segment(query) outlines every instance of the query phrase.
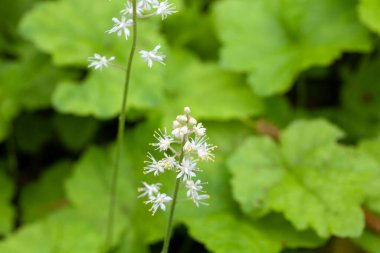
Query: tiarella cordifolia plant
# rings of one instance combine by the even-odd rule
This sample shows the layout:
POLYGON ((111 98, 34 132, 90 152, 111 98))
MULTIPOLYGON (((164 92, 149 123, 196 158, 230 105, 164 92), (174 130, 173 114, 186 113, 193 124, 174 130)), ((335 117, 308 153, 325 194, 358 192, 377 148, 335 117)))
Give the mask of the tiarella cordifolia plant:
MULTIPOLYGON (((115 164, 112 175, 109 211, 107 224, 105 247, 105 251, 109 250, 112 239, 112 235, 114 219, 114 213, 116 200, 115 199, 118 173, 122 151, 124 131, 124 124, 126 116, 126 106, 129 83, 133 59, 137 44, 137 20, 140 18, 148 18, 156 15, 161 16, 162 21, 170 15, 177 12, 176 11, 172 3, 167 0, 127 0, 123 8, 120 12, 122 16, 119 18, 114 16, 112 20, 115 25, 105 32, 109 34, 116 33, 118 37, 124 36, 127 41, 132 36, 132 44, 127 65, 125 68, 122 66, 110 62, 115 60, 114 55, 108 58, 97 53, 95 53, 93 57, 88 57, 89 64, 88 67, 101 70, 105 67, 112 66, 119 68, 125 71, 126 75, 122 102, 120 115, 119 119, 117 139, 117 147, 115 164)), ((165 56, 159 52, 160 44, 158 44, 152 51, 143 50, 139 50, 140 56, 148 65, 149 69, 153 67, 154 62, 158 62, 164 65, 164 60, 165 56)), ((167 195, 159 195, 160 199, 167 200, 167 195)), ((153 187, 151 191, 156 190, 153 187)))
POLYGON ((210 197, 203 189, 203 184, 200 179, 196 179, 197 174, 200 170, 197 164, 200 160, 208 161, 213 160, 214 156, 212 152, 216 147, 207 143, 206 129, 191 116, 189 107, 184 107, 184 115, 178 115, 173 123, 173 129, 170 134, 165 130, 155 132, 154 136, 158 142, 150 144, 163 154, 163 159, 157 160, 148 152, 148 160, 144 169, 144 174, 151 173, 156 176, 169 171, 176 174, 176 180, 174 192, 172 197, 160 192, 161 183, 150 184, 142 182, 143 186, 137 190, 141 193, 138 197, 146 197, 149 199, 144 203, 151 205, 150 211, 154 215, 159 208, 165 212, 167 203, 172 202, 169 217, 166 236, 162 253, 167 253, 171 234, 172 223, 177 197, 178 190, 181 185, 187 189, 186 197, 192 201, 198 208, 200 204, 208 204, 204 201, 210 197))

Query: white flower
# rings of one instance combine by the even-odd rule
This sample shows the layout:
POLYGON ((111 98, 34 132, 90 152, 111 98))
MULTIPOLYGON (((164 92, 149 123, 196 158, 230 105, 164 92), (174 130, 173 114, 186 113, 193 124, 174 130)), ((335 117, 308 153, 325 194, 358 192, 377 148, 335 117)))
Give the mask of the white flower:
POLYGON ((193 196, 198 194, 198 191, 202 191, 203 187, 201 186, 201 182, 202 181, 198 180, 195 182, 192 180, 187 180, 186 183, 186 188, 188 189, 187 193, 187 197, 190 198, 194 197, 193 196))
POLYGON ((161 15, 162 19, 163 20, 167 18, 167 16, 177 12, 174 7, 172 3, 170 3, 166 0, 162 2, 159 2, 157 5, 156 3, 154 7, 156 10, 156 15, 161 15))
POLYGON ((184 126, 175 128, 172 132, 172 133, 174 137, 182 139, 185 135, 189 134, 190 132, 187 126, 186 125, 184 126))
POLYGON ((191 199, 195 203, 198 208, 200 203, 205 205, 208 203, 202 202, 202 200, 210 198, 209 197, 209 195, 205 194, 198 194, 201 192, 205 192, 201 189, 204 188, 200 185, 202 184, 200 180, 198 180, 195 182, 191 180, 187 180, 189 181, 186 181, 186 188, 188 189, 187 193, 187 197, 191 199))
POLYGON ((207 129, 203 127, 202 123, 198 123, 197 125, 193 127, 194 132, 197 136, 201 137, 201 136, 205 135, 206 130, 207 129))
POLYGON ((190 153, 196 149, 196 147, 192 141, 186 141, 185 145, 183 147, 184 152, 189 153, 190 153))
POLYGON ((145 187, 142 187, 138 188, 138 192, 142 192, 143 193, 139 195, 138 198, 143 197, 147 195, 150 197, 154 195, 155 193, 159 193, 159 191, 161 184, 159 183, 150 185, 145 182, 142 182, 144 186, 145 187))
POLYGON ((172 125, 174 130, 176 128, 177 128, 181 126, 181 124, 178 120, 174 120, 172 125))
POLYGON ((140 0, 137 5, 140 8, 144 10, 147 10, 148 11, 152 9, 152 4, 153 6, 158 4, 158 1, 156 0, 140 0))
POLYGON ((160 161, 156 161, 154 157, 149 153, 148 154, 148 158, 152 161, 146 161, 144 162, 149 164, 144 168, 144 173, 146 174, 152 172, 156 176, 158 176, 159 172, 163 173, 164 171, 164 167, 163 167, 161 162, 160 161))
POLYGON ((195 206, 199 207, 199 204, 207 205, 208 204, 202 201, 203 200, 208 199, 211 197, 207 194, 203 194, 199 195, 195 195, 192 200, 193 200, 193 202, 197 205, 195 206))
POLYGON ((173 199, 164 193, 158 193, 157 196, 150 196, 149 200, 144 202, 147 204, 152 203, 152 206, 150 210, 152 213, 154 215, 159 207, 161 208, 161 210, 165 211, 166 209, 165 203, 169 202, 173 199))
POLYGON ((161 160, 161 165, 166 169, 170 170, 176 167, 177 167, 178 164, 174 156, 170 156, 165 153, 164 154, 165 156, 166 157, 161 160))
MULTIPOLYGON (((133 4, 132 6, 131 2, 127 1, 125 5, 125 8, 119 12, 122 14, 125 15, 133 15, 133 4)), ((136 13, 137 15, 141 15, 142 11, 143 11, 142 7, 138 4, 136 7, 136 13)))
POLYGON ((216 147, 205 142, 203 143, 197 147, 197 149, 198 157, 202 160, 206 160, 206 161, 210 160, 213 161, 215 156, 215 155, 211 153, 216 147))
POLYGON ((158 143, 153 143, 150 145, 155 146, 161 151, 165 151, 170 148, 170 146, 174 141, 174 140, 171 136, 167 134, 166 130, 165 128, 163 133, 161 130, 159 130, 154 133, 154 137, 158 140, 158 143))
POLYGON ((166 64, 163 61, 166 56, 162 54, 161 55, 158 51, 160 48, 160 44, 158 44, 152 51, 148 51, 142 50, 139 51, 140 55, 144 60, 144 62, 147 62, 149 68, 152 68, 154 62, 158 62, 164 65, 166 64))
POLYGON ((126 20, 126 16, 122 16, 121 20, 118 19, 114 17, 112 20, 115 24, 111 29, 107 31, 109 34, 117 32, 117 35, 120 37, 124 31, 126 41, 130 35, 130 31, 129 31, 128 27, 133 25, 133 20, 131 19, 126 20))
POLYGON ((185 122, 186 124, 188 119, 186 115, 178 115, 176 118, 176 120, 180 123, 184 124, 185 122))
POLYGON ((197 153, 198 157, 202 160, 213 160, 214 156, 215 155, 211 152, 217 147, 207 143, 207 139, 206 135, 201 137, 196 137, 195 139, 191 139, 185 143, 184 147, 184 151, 188 153, 195 152, 197 153))
POLYGON ((95 67, 93 68, 102 70, 103 67, 108 67, 109 62, 113 61, 116 58, 113 56, 108 59, 104 56, 100 56, 100 55, 96 53, 95 52, 94 57, 88 57, 88 61, 92 62, 88 65, 88 68, 95 67))
POLYGON ((182 161, 181 165, 178 166, 178 170, 179 172, 177 176, 177 178, 183 178, 183 181, 186 181, 196 176, 195 171, 197 171, 198 170, 196 166, 197 166, 196 162, 197 161, 186 158, 185 157, 182 161))
MULTIPOLYGON (((158 150, 163 152, 164 156, 161 160, 156 161, 154 157, 148 152, 149 161, 146 161, 147 165, 144 169, 144 173, 148 173, 153 172, 156 177, 167 170, 176 172, 177 182, 186 187, 186 195, 198 208, 200 204, 207 205, 205 201, 211 197, 203 190, 203 184, 200 179, 196 179, 199 170, 196 163, 200 160, 213 160, 214 156, 211 152, 217 147, 207 143, 206 129, 203 127, 202 123, 198 123, 190 114, 191 111, 189 107, 184 107, 184 114, 177 116, 173 123, 173 129, 171 133, 165 130, 161 131, 160 129, 153 134, 158 142, 150 144, 158 150)), ((138 197, 148 196, 149 200, 144 203, 153 205, 150 209, 154 215, 158 209, 166 210, 165 204, 173 199, 159 192, 160 184, 150 185, 144 182, 144 187, 137 190, 142 193, 138 197)))

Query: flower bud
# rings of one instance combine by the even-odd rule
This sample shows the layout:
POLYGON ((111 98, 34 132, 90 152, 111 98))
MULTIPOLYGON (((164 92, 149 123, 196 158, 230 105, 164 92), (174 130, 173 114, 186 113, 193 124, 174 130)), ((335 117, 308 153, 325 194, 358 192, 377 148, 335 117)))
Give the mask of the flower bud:
POLYGON ((184 135, 188 134, 189 131, 187 126, 182 126, 184 127, 180 128, 180 133, 181 137, 186 136, 184 135))
POLYGON ((176 118, 177 121, 181 123, 186 123, 187 121, 187 117, 184 115, 178 115, 176 118))
POLYGON ((184 110, 185 114, 190 114, 191 111, 189 107, 185 107, 184 110))
POLYGON ((174 129, 180 127, 181 123, 180 125, 180 121, 179 123, 176 119, 174 122, 173 120, 173 127, 174 129))
POLYGON ((180 133, 181 135, 180 129, 182 128, 176 128, 171 132, 174 137, 177 138, 181 138, 181 137, 180 133))
POLYGON ((189 120, 189 124, 193 125, 197 124, 197 120, 194 118, 190 116, 189 120))

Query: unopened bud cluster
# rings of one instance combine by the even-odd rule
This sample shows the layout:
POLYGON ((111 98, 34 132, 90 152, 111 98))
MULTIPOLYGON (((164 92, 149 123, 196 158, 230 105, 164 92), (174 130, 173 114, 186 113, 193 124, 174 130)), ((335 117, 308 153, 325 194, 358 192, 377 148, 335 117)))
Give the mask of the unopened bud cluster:
MULTIPOLYGON (((185 107, 183 115, 178 115, 173 122, 173 130, 169 133, 165 130, 155 132, 154 136, 158 142, 150 144, 163 154, 163 159, 157 160, 148 152, 148 160, 144 169, 144 174, 153 173, 154 177, 169 171, 176 173, 177 180, 180 180, 182 186, 187 189, 186 197, 194 202, 197 207, 201 204, 206 204, 205 200, 210 197, 203 189, 204 184, 197 178, 197 174, 200 170, 198 167, 198 161, 202 160, 207 161, 213 161, 214 156, 212 152, 216 147, 207 143, 206 128, 190 115, 190 108, 185 107)), ((166 194, 160 192, 161 183, 151 184, 143 182, 143 187, 137 189, 141 193, 138 197, 148 197, 146 204, 153 204, 150 210, 154 215, 159 208, 164 211, 166 210, 165 204, 173 200, 166 194)))
MULTIPOLYGON (((146 18, 151 17, 156 15, 161 16, 162 20, 166 19, 168 15, 170 15, 177 12, 174 7, 172 3, 167 0, 140 0, 136 2, 136 18, 146 18)), ((120 18, 116 17, 112 18, 114 25, 111 29, 105 31, 110 34, 115 33, 120 37, 123 35, 127 41, 131 34, 130 29, 134 24, 133 17, 133 5, 131 0, 127 0, 123 8, 120 12, 121 16, 120 18)), ((147 63, 149 68, 152 68, 154 62, 158 62, 164 65, 164 57, 166 56, 157 51, 162 47, 158 43, 152 51, 143 50, 139 50, 140 56, 147 63)), ((114 55, 109 58, 100 55, 95 53, 93 57, 88 57, 88 61, 90 61, 89 68, 93 67, 101 70, 109 65, 109 63, 115 59, 114 55)))

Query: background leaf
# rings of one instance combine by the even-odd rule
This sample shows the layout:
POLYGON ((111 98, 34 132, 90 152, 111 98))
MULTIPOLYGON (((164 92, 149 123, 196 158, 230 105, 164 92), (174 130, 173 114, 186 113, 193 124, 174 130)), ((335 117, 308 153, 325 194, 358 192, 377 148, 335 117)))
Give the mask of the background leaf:
POLYGON ((12 206, 11 205, 11 200, 13 196, 14 192, 14 186, 12 181, 4 172, 3 168, 0 168, 0 181, 0 185, 2 186, 2 190, 0 192, 0 234, 8 234, 11 230, 13 226, 14 216, 15 218, 14 210, 12 206))
POLYGON ((359 7, 359 12, 361 20, 371 29, 379 34, 380 34, 380 19, 378 13, 380 10, 380 5, 379 1, 373 0, 361 0, 358 9, 359 7))
POLYGON ((334 140, 342 134, 326 122, 318 121, 297 122, 289 126, 281 135, 281 149, 277 148, 274 142, 266 137, 252 137, 246 141, 228 162, 233 177, 232 182, 234 195, 247 213, 255 212, 266 213, 270 210, 283 213, 286 218, 299 230, 303 230, 307 228, 313 228, 319 236, 326 237, 331 235, 350 236, 359 236, 364 226, 363 216, 360 206, 364 201, 367 192, 363 190, 368 182, 378 175, 380 167, 371 159, 352 150, 335 145, 334 140), (296 153, 288 151, 291 144, 297 145, 300 136, 304 135, 312 138, 304 139, 303 148, 296 153), (319 128, 318 139, 315 139, 311 133, 319 128))
POLYGON ((215 19, 218 35, 223 45, 221 52, 221 65, 226 68, 242 72, 247 72, 249 76, 249 82, 256 93, 262 96, 267 96, 288 91, 299 73, 313 66, 326 66, 336 59, 345 51, 367 51, 372 47, 366 30, 357 20, 355 7, 356 1, 338 0, 334 1, 324 0, 302 1, 304 0, 290 1, 271 0, 267 1, 261 0, 257 1, 239 0, 240 1, 224 0, 215 5, 215 19))

